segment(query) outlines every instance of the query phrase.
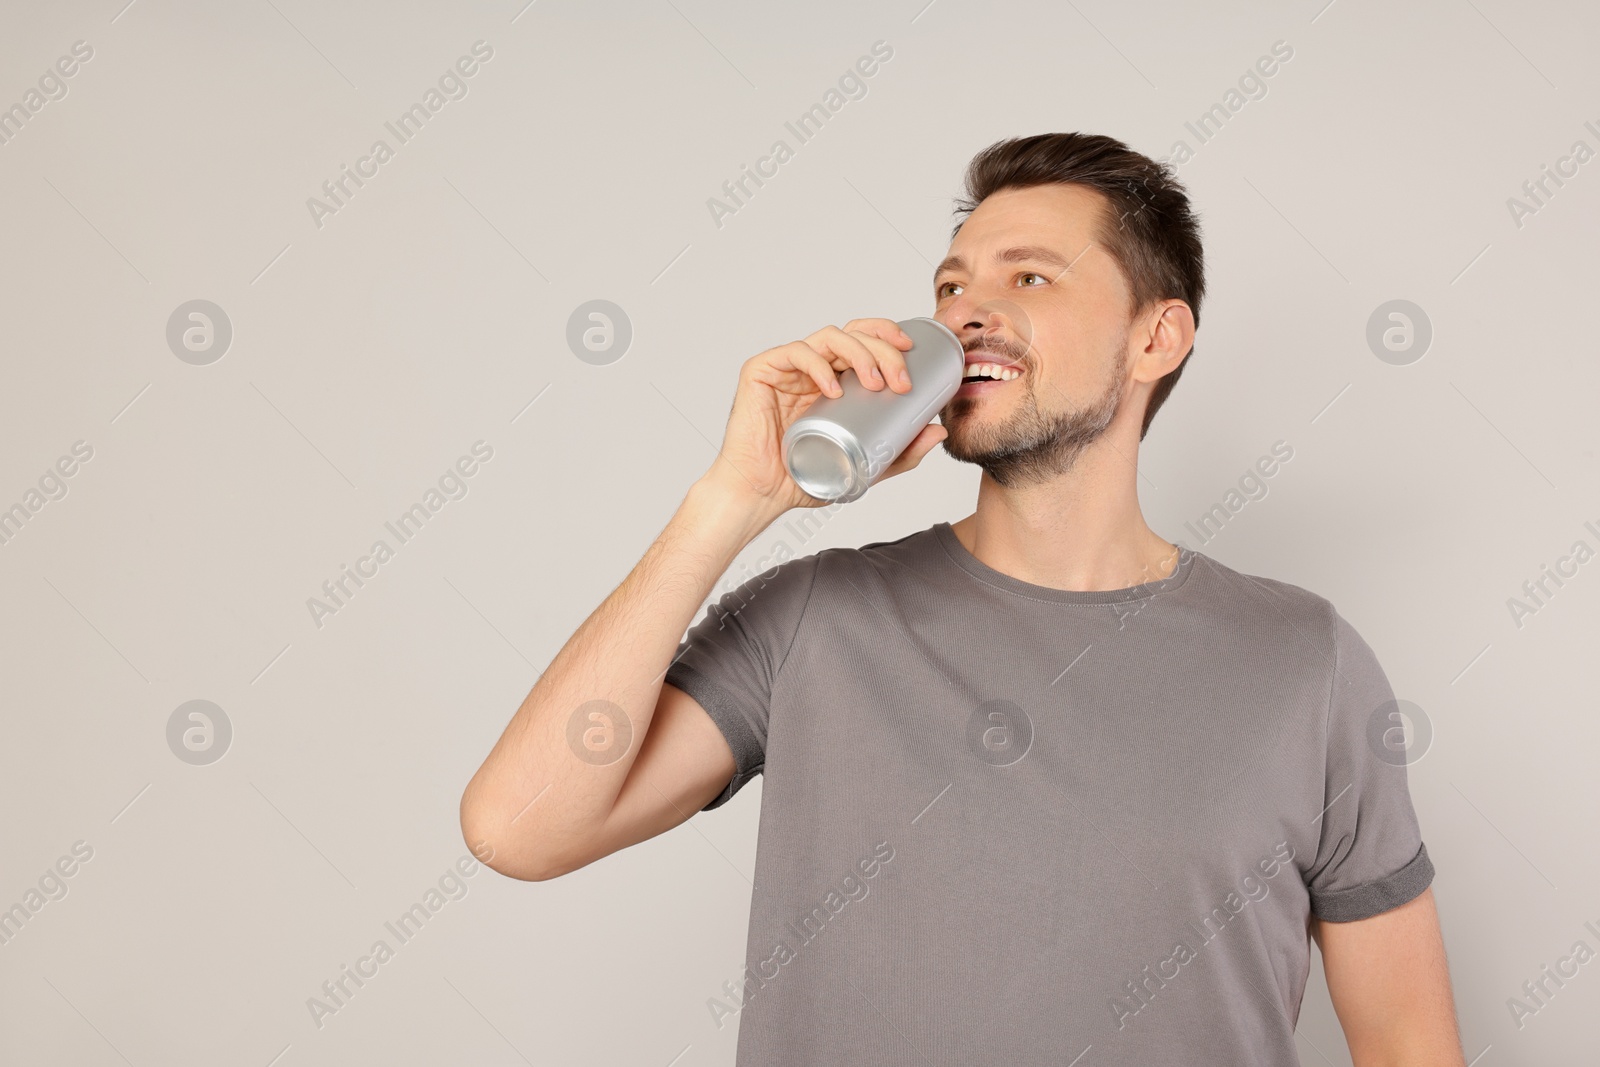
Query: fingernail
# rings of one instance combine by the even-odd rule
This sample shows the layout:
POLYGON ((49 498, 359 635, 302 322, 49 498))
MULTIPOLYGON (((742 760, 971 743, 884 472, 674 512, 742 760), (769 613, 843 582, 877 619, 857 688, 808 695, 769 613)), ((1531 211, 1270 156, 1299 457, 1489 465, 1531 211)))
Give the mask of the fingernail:
POLYGON ((910 380, 907 370, 901 369, 898 374, 899 381, 903 384, 910 385, 910 380))
POLYGON ((874 379, 881 382, 883 379, 881 373, 878 368, 874 367, 871 370, 871 374, 874 379))

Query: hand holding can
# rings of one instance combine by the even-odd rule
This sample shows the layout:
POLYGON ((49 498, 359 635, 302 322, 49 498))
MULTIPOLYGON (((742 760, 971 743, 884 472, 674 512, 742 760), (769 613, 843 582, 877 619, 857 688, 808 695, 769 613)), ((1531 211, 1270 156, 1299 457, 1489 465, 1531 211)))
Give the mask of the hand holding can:
MULTIPOLYGON (((766 350, 744 362, 720 453, 704 479, 775 515, 793 507, 819 507, 837 499, 825 484, 807 478, 807 484, 825 495, 818 496, 795 480, 785 461, 787 431, 809 414, 826 410, 819 405, 844 400, 848 394, 866 393, 881 401, 895 402, 911 397, 912 417, 920 414, 929 397, 921 379, 937 377, 937 366, 923 370, 924 356, 931 348, 926 339, 941 333, 956 348, 953 394, 961 373, 960 346, 946 328, 925 318, 904 321, 874 318, 853 320, 844 327, 827 326, 804 339, 766 350), (906 357, 919 350, 922 354, 913 361, 906 357)), ((865 476, 867 485, 913 468, 946 435, 943 427, 929 424, 941 405, 932 405, 906 442, 894 443, 898 435, 856 434, 864 457, 857 480, 865 476)), ((825 451, 819 422, 808 424, 819 429, 804 436, 811 442, 801 452, 825 451)))
POLYGON ((895 324, 915 342, 903 356, 914 386, 900 395, 867 388, 858 378, 848 375, 843 378, 841 396, 821 398, 787 429, 783 441, 783 456, 787 470, 798 486, 814 498, 844 503, 860 498, 916 438, 960 388, 965 366, 964 349, 954 333, 933 318, 912 318, 895 324))

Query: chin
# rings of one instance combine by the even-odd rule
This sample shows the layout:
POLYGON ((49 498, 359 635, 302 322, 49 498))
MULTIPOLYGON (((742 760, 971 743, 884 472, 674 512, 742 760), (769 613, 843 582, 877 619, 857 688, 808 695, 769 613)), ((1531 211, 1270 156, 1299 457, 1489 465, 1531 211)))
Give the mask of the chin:
POLYGON ((982 463, 993 456, 996 450, 996 438, 1004 435, 991 431, 985 432, 986 428, 973 425, 970 418, 946 424, 947 435, 940 445, 953 459, 961 462, 982 463))

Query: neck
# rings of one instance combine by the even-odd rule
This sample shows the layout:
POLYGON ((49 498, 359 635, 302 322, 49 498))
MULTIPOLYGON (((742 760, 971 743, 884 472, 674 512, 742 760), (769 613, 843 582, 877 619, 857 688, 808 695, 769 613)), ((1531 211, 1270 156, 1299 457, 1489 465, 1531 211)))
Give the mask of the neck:
POLYGON ((1093 591, 1119 589, 1165 578, 1177 570, 1178 548, 1155 534, 1144 521, 1137 496, 1137 442, 1114 441, 1108 433, 1078 455, 1070 469, 1046 480, 1007 488, 983 474, 975 513, 951 525, 962 545, 984 564, 1020 580, 1054 589, 1093 591))

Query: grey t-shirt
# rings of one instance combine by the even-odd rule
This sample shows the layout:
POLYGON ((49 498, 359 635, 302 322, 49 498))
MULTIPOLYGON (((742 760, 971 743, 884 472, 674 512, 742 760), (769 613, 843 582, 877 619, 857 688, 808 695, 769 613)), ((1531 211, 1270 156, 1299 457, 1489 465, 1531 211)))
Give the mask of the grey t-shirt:
POLYGON ((730 743, 738 770, 708 810, 726 802, 756 774, 765 774, 745 971, 706 1004, 712 1027, 739 1024, 737 1063, 759 1065, 1173 1064, 1298 1065, 1293 1033, 1309 968, 1308 916, 1347 922, 1389 910, 1421 894, 1434 875, 1408 793, 1404 763, 1381 754, 1394 694, 1370 647, 1325 598, 1284 582, 1243 574, 1183 545, 1173 574, 1118 591, 1058 591, 1001 574, 968 552, 946 522, 897 540, 791 559, 722 597, 687 634, 665 679, 703 705, 730 743))

